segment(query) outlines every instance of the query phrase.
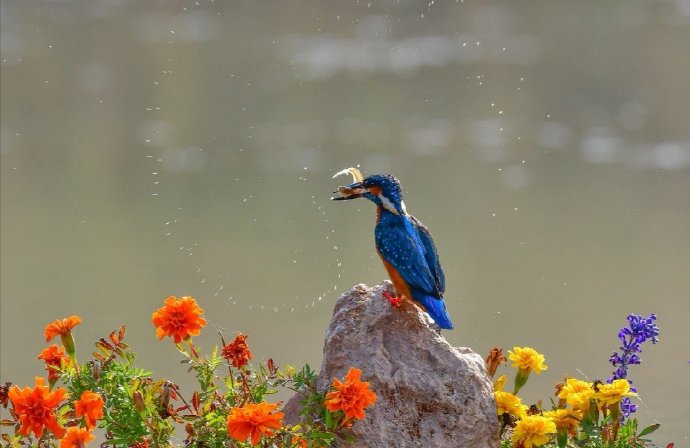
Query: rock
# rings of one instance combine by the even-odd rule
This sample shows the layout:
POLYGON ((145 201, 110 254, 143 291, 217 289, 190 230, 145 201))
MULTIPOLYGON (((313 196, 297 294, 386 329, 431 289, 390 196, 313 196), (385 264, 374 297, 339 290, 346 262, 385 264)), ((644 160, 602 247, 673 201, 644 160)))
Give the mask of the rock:
MULTIPOLYGON (((399 447, 445 447, 486 448, 499 446, 499 429, 491 382, 486 373, 483 358, 467 348, 453 347, 447 342, 429 316, 409 301, 403 301, 400 307, 394 309, 380 294, 385 290, 393 292, 391 283, 387 281, 373 288, 358 284, 336 301, 333 318, 325 336, 324 356, 318 380, 318 390, 327 390, 334 377, 343 378, 351 366, 362 370, 362 380, 370 382, 370 387, 377 395, 376 404, 366 409, 366 419, 354 423, 353 430, 357 438, 352 447, 399 447)), ((298 408, 299 396, 295 396, 285 405, 286 422, 295 423, 299 421, 298 408)))

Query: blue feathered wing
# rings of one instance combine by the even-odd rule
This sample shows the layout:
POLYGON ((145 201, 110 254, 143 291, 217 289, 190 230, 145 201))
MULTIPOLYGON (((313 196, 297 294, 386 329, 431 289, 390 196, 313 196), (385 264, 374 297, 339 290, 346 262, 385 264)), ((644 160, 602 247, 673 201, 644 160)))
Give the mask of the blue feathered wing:
POLYGON ((376 228, 375 233, 376 246, 382 257, 394 267, 409 286, 414 299, 422 304, 440 327, 449 329, 453 328, 441 296, 445 290, 445 278, 439 262, 436 249, 428 230, 415 218, 407 216, 398 220, 380 221, 376 228))
POLYGON ((438 290, 441 294, 445 292, 445 277, 441 267, 436 247, 428 230, 421 222, 414 217, 410 216, 413 225, 425 250, 425 259, 434 278, 438 290))

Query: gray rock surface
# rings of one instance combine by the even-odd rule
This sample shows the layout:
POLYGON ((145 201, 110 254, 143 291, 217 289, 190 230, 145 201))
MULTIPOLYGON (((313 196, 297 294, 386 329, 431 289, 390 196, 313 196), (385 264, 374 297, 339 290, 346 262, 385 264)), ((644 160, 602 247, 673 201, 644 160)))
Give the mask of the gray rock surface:
MULTIPOLYGON (((358 438, 352 447, 432 447, 491 448, 499 446, 498 426, 491 382, 485 371, 483 358, 467 348, 451 347, 425 312, 406 300, 396 309, 380 294, 385 290, 393 292, 391 283, 387 281, 372 288, 360 284, 344 294, 336 301, 333 318, 325 336, 324 356, 318 381, 319 390, 326 390, 334 377, 343 378, 351 366, 362 369, 362 380, 370 382, 370 387, 377 395, 377 403, 366 410, 366 419, 354 423, 353 430, 358 438)), ((293 397, 285 408, 287 422, 297 423, 299 397, 293 397)))

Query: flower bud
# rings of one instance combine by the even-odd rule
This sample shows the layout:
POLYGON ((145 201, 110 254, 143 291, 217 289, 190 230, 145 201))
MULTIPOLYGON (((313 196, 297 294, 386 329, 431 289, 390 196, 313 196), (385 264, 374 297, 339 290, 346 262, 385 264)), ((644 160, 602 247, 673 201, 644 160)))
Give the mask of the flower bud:
POLYGON ((505 375, 500 375, 494 382, 494 391, 503 391, 505 383, 507 382, 507 376, 505 375))
POLYGON ((168 408, 169 403, 170 399, 172 385, 173 383, 166 381, 163 387, 162 393, 161 393, 159 402, 160 408, 164 410, 168 408))
POLYGON ((140 391, 136 390, 135 390, 132 397, 133 399, 135 409, 140 413, 144 413, 146 409, 145 403, 142 395, 140 391))
POLYGON ((100 379, 101 367, 102 366, 100 361, 98 360, 93 360, 92 363, 92 371, 91 369, 92 378, 97 381, 100 379))
POLYGON ((516 374, 514 381, 514 394, 517 394, 521 388, 525 385, 527 381, 529 376, 530 370, 529 368, 520 368, 516 374))
POLYGON ((67 354, 74 360, 76 360, 76 354, 75 343, 74 338, 71 331, 67 331, 66 333, 61 334, 61 340, 67 354))

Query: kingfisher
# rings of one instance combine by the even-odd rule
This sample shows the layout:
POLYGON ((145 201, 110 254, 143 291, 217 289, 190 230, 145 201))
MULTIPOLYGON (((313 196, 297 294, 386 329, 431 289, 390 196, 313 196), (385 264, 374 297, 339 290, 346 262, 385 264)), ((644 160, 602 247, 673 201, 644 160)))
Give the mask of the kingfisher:
POLYGON ((395 306, 399 305, 401 297, 411 299, 429 314, 438 326, 444 329, 452 329, 453 325, 448 314, 443 298, 445 287, 445 277, 439 261, 436 247, 428 230, 419 220, 407 213, 402 197, 401 183, 394 176, 386 174, 376 174, 364 177, 357 168, 347 168, 333 177, 343 174, 352 174, 354 182, 348 185, 339 187, 333 200, 349 200, 359 198, 367 198, 376 205, 375 245, 376 249, 395 288, 397 296, 384 292, 384 296, 395 306))

